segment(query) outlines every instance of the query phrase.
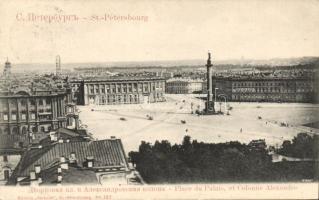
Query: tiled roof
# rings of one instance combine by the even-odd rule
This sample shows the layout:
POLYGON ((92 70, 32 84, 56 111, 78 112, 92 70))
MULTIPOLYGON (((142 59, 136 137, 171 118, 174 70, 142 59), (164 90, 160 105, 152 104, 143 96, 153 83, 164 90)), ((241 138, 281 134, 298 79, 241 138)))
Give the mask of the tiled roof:
MULTIPOLYGON (((56 130, 55 135, 56 135, 58 140, 62 139, 63 140, 68 140, 71 142, 90 141, 92 138, 88 135, 87 134, 86 130, 82 129, 75 130, 75 129, 60 128, 56 130)), ((54 142, 52 142, 49 134, 46 134, 46 135, 38 140, 34 139, 32 142, 32 143, 37 145, 42 144, 40 145, 47 146, 54 142)))
MULTIPOLYGON (((69 166, 68 170, 62 170, 63 181, 63 185, 68 185, 70 184, 75 185, 73 184, 82 185, 80 184, 90 185, 94 184, 94 185, 98 184, 98 181, 95 173, 93 170, 77 168, 78 167, 69 166)), ((40 171, 42 172, 41 173, 40 177, 42 178, 43 182, 41 185, 47 185, 56 184, 57 182, 57 178, 58 174, 57 171, 58 165, 57 165, 45 170, 40 171)))
POLYGON ((19 142, 22 142, 23 144, 22 148, 23 147, 26 147, 29 143, 29 141, 28 136, 24 135, 21 135, 13 134, 11 135, 0 135, 0 151, 4 150, 13 149, 21 149, 21 147, 19 147, 19 142))
POLYGON ((70 129, 64 128, 59 128, 57 131, 58 134, 60 134, 60 136, 65 137, 76 137, 81 135, 82 136, 86 136, 86 130, 79 129, 79 130, 70 129))
POLYGON ((107 167, 118 166, 120 165, 128 169, 128 165, 122 143, 120 139, 112 139, 110 140, 105 140, 85 142, 56 143, 49 146, 36 149, 32 149, 25 152, 25 153, 22 157, 20 162, 14 173, 16 177, 29 176, 30 172, 34 170, 35 165, 40 165, 42 169, 50 168, 51 165, 59 161, 60 157, 64 156, 66 158, 70 157, 71 153, 75 153, 78 165, 83 168, 83 162, 85 162, 87 157, 93 156, 94 160, 94 167, 107 167))

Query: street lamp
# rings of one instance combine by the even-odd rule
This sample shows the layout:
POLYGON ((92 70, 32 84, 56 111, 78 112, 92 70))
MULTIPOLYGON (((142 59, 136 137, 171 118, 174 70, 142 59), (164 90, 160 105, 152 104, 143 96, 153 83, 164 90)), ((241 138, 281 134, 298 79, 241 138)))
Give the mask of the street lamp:
POLYGON ((227 105, 227 97, 226 96, 221 94, 221 95, 218 96, 224 98, 225 106, 224 104, 225 108, 225 114, 228 112, 227 107, 226 103, 227 105))
POLYGON ((215 103, 216 101, 216 91, 220 88, 214 88, 215 90, 215 103))
POLYGON ((214 97, 215 101, 214 105, 215 105, 217 100, 216 101, 217 94, 216 96, 216 91, 220 88, 216 88, 215 86, 214 91, 215 89, 214 97))

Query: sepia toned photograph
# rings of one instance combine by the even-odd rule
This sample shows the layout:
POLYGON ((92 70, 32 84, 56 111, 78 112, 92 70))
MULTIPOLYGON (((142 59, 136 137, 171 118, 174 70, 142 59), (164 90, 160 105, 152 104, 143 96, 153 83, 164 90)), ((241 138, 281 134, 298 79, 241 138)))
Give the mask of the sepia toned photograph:
POLYGON ((130 1, 38 0, 16 1, 2 0, 0 6, 0 200, 85 200, 135 200, 248 199, 318 199, 319 163, 319 1, 272 1, 243 0, 177 1, 130 1))

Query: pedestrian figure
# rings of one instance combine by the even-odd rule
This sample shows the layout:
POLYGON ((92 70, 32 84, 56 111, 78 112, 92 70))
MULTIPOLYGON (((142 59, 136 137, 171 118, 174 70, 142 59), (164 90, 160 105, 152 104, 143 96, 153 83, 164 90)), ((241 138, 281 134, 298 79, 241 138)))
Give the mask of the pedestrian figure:
POLYGON ((242 132, 242 127, 240 130, 241 134, 242 132))

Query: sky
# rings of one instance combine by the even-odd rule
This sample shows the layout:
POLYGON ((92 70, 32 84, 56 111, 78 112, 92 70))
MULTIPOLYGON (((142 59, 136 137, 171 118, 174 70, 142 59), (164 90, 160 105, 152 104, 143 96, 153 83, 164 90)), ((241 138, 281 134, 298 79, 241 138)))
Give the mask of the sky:
POLYGON ((307 56, 319 56, 319 1, 276 0, 262 1, 247 0, 237 1, 233 0, 219 1, 198 0, 178 1, 129 1, 121 1, 47 0, 42 1, 30 0, 25 1, 11 0, 0 0, 0 63, 5 62, 7 56, 12 63, 48 63, 55 62, 56 55, 60 55, 62 62, 76 62, 149 61, 201 59, 207 59, 207 50, 211 51, 214 59, 219 60, 248 58, 253 59, 283 58, 307 56), (146 16, 148 21, 102 20, 92 20, 93 16, 105 17, 105 15, 128 16, 146 16), (78 16, 78 21, 63 21, 34 20, 27 18, 30 14, 34 16, 78 16))

